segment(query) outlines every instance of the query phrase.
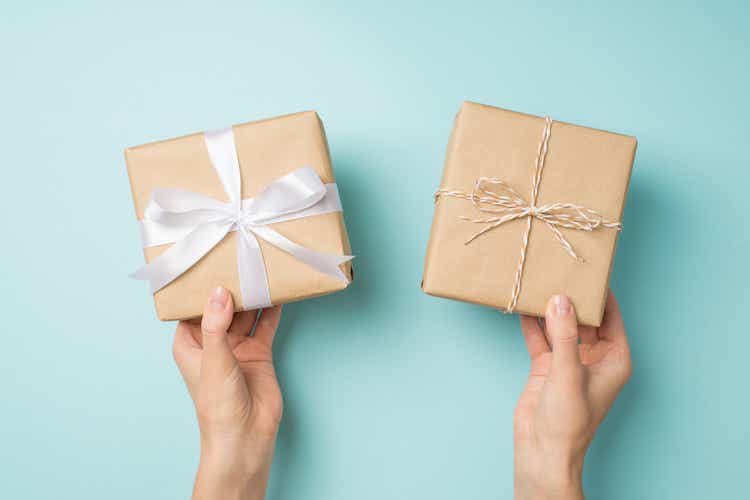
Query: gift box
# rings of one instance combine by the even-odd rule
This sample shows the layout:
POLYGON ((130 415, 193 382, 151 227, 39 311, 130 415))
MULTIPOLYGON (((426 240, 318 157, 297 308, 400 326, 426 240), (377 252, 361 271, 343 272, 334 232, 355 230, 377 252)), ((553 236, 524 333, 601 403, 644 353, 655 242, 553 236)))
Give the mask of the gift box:
POLYGON ((219 284, 233 295, 236 310, 247 310, 314 297, 344 289, 352 279, 350 248, 322 123, 315 112, 311 111, 237 125, 226 129, 195 134, 126 149, 125 155, 135 208, 142 235, 146 265, 134 273, 133 277, 150 281, 158 317, 162 320, 185 319, 200 316, 210 291, 219 284))
POLYGON ((427 294, 491 306, 506 311, 543 317, 548 298, 562 292, 572 298, 580 324, 599 326, 602 319, 614 254, 637 142, 634 137, 584 127, 465 101, 457 115, 448 146, 442 181, 435 197, 434 217, 425 262, 422 288, 427 294))

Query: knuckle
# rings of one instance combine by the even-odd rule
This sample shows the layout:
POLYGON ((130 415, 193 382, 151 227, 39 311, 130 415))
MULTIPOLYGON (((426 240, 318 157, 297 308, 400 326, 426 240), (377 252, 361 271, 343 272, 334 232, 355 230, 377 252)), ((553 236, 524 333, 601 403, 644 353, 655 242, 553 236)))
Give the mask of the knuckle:
POLYGON ((633 366, 631 357, 628 348, 619 348, 615 354, 615 358, 617 361, 619 369, 618 372, 623 384, 628 381, 631 377, 633 373, 633 366))
POLYGON ((623 382, 627 382, 631 378, 633 373, 633 368, 632 363, 628 358, 623 365, 622 374, 622 376, 623 382))

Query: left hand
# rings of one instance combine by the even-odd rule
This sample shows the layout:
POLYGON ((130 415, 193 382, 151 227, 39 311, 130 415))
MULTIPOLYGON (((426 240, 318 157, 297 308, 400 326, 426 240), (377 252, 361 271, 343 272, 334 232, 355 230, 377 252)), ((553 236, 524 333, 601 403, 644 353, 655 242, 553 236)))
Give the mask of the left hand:
POLYGON ((194 490, 193 498, 264 498, 265 491, 283 406, 281 392, 276 378, 272 356, 272 344, 281 314, 281 305, 262 310, 253 335, 248 336, 257 316, 257 311, 248 311, 234 314, 232 297, 227 291, 219 286, 208 300, 201 320, 181 321, 177 327, 173 348, 174 357, 196 407, 201 437, 201 459, 194 490))

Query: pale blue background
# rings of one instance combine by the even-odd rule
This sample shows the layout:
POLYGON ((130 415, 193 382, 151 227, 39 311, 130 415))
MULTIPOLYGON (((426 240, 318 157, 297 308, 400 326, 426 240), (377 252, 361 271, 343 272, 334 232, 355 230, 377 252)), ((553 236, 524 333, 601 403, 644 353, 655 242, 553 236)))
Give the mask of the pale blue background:
POLYGON ((198 450, 194 412, 169 352, 174 325, 156 322, 146 285, 125 278, 142 260, 122 152, 127 146, 219 126, 311 108, 319 111, 326 126, 356 260, 357 280, 346 292, 287 306, 275 350, 286 406, 268 497, 279 500, 508 498, 512 490, 511 416, 529 364, 516 319, 482 307, 428 297, 419 290, 423 256, 447 138, 461 100, 469 99, 638 136, 639 146, 612 284, 624 309, 634 357, 634 375, 599 432, 587 458, 585 484, 591 499, 747 499, 750 403, 748 399, 748 221, 749 12, 742 2, 712 2, 710 6, 617 2, 609 6, 487 2, 483 5, 332 2, 254 5, 250 2, 182 2, 153 8, 148 1, 47 6, 24 1, 2 6, 0 17, 1 256, 0 497, 8 499, 186 498, 190 492, 198 450))

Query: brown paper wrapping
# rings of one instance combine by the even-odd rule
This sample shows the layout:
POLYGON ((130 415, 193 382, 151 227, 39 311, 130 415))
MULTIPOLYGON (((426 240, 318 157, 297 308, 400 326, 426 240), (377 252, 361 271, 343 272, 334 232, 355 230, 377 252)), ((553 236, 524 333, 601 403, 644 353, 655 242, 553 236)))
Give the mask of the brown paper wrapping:
MULTIPOLYGON (((274 180, 300 167, 309 166, 317 172, 323 183, 335 182, 323 126, 316 112, 310 111, 233 126, 241 173, 243 199, 255 196, 274 180)), ((228 198, 209 158, 202 132, 178 138, 129 148, 125 154, 137 219, 141 219, 154 189, 165 187, 179 188, 197 192, 227 202, 228 198)), ((240 310, 241 299, 236 254, 236 232, 232 232, 187 272, 153 295, 157 312, 160 320, 186 319, 200 316, 210 291, 219 284, 232 293, 236 310, 240 310)), ((290 255, 258 238, 266 266, 271 299, 275 305, 326 294, 346 288, 347 284, 307 266, 290 255)), ((277 223, 269 226, 293 241, 314 250, 349 255, 351 251, 342 213, 337 212, 277 223)), ((144 248, 145 260, 149 263, 171 245, 144 248)), ((352 278, 350 262, 341 267, 352 278)))
MULTIPOLYGON (((437 199, 425 264, 422 288, 428 294, 504 309, 509 302, 519 261, 526 219, 511 221, 486 233, 467 245, 463 243, 484 226, 461 220, 458 216, 487 216, 476 210, 470 201, 442 196, 437 199)), ((555 121, 552 126, 548 152, 539 190, 537 206, 558 201, 576 203, 597 211, 606 219, 621 220, 637 141, 632 137, 555 121)), ((528 201, 531 195, 533 169, 544 123, 542 118, 466 101, 458 113, 448 147, 441 189, 471 192, 478 176, 502 178, 528 201)), ((591 232, 562 229, 565 236, 585 262, 578 262, 567 253, 543 222, 533 219, 516 312, 543 317, 547 301, 553 294, 564 293, 571 297, 581 324, 599 326, 603 315, 610 273, 617 240, 617 230, 602 229, 591 232)))

